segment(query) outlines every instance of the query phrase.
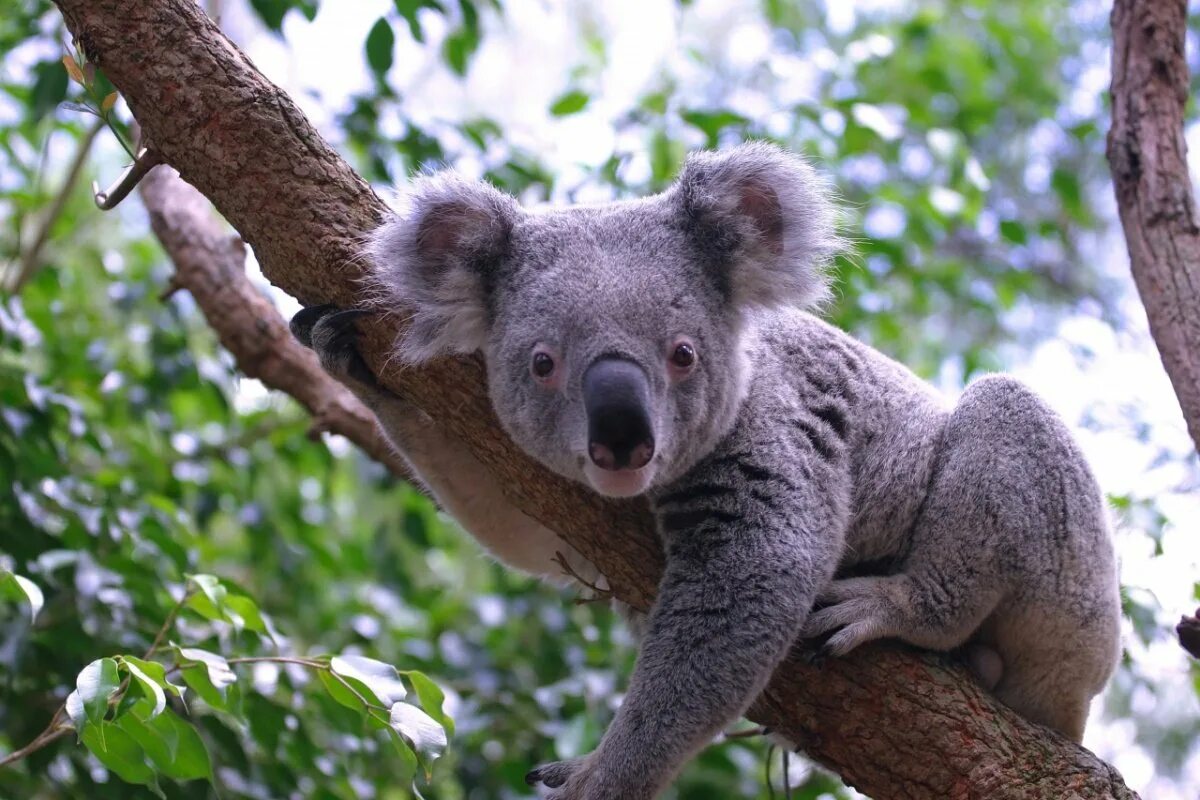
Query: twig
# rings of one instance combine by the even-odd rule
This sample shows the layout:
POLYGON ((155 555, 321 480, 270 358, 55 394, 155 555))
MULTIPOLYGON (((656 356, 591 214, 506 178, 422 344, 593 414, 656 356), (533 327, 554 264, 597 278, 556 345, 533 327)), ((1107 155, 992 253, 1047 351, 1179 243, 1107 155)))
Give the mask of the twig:
POLYGON ((596 597, 581 597, 574 600, 575 605, 582 605, 611 600, 613 596, 612 590, 599 587, 595 583, 584 578, 572 567, 564 554, 560 551, 556 551, 553 561, 558 564, 566 575, 596 593, 596 597))
POLYGON ((184 605, 190 597, 194 594, 194 590, 188 588, 174 605, 155 636, 150 646, 143 657, 143 659, 148 659, 152 657, 159 647, 167 633, 173 625, 176 618, 184 605))
POLYGON ((16 762, 39 750, 54 741, 65 736, 73 730, 71 726, 58 724, 60 710, 54 716, 48 726, 29 743, 23 747, 8 754, 0 759, 0 768, 16 762))
POLYGON ((93 182, 93 192, 95 202, 98 208, 105 211, 113 209, 124 199, 153 168, 163 162, 162 158, 158 151, 150 147, 142 147, 138 152, 133 162, 107 190, 101 191, 97 182, 93 182))
POLYGON ((80 142, 62 185, 56 195, 52 204, 45 214, 32 243, 21 257, 19 270, 10 288, 13 294, 19 293, 24 286, 38 271, 41 261, 41 254, 50 237, 53 228, 64 211, 67 202, 82 172, 91 149, 99 133, 104 127, 104 121, 97 121, 84 135, 80 142))

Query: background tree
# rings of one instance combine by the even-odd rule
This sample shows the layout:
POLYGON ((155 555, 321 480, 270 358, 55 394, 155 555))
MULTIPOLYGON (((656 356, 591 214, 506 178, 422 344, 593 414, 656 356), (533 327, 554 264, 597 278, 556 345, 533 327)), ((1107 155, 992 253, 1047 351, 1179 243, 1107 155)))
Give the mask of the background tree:
MULTIPOLYGON (((30 741, 46 724, 82 666, 103 655, 146 652, 191 571, 226 575, 234 595, 255 597, 280 634, 271 642, 194 608, 181 614, 173 638, 241 658, 358 650, 402 666, 424 668, 449 690, 457 743, 424 792, 427 796, 517 797, 525 768, 553 748, 564 756, 594 745, 630 657, 622 632, 598 606, 577 607, 487 564, 420 498, 341 446, 337 457, 306 440, 307 416, 239 381, 185 291, 160 302, 172 274, 131 203, 101 219, 84 193, 55 191, 95 124, 54 104, 84 94, 61 67, 63 33, 53 12, 6 8, 0 33, 11 113, 0 129, 12 293, 5 305, 0 383, 0 464, 11 499, 0 498, 0 542, 16 572, 40 586, 47 602, 32 627, 22 605, 13 605, 4 631, 2 718, 12 748, 30 741)), ((672 11, 682 51, 695 44, 694 62, 671 62, 624 107, 610 100, 617 39, 596 10, 580 10, 568 31, 580 43, 539 134, 511 130, 511 121, 482 118, 465 102, 431 104, 420 88, 470 76, 493 42, 514 40, 521 10, 464 4, 454 8, 391 5, 365 27, 365 70, 374 77, 328 130, 369 178, 394 181, 431 160, 448 159, 531 198, 580 199, 651 191, 670 179, 686 147, 768 133, 819 154, 854 209, 862 262, 840 264, 837 322, 951 387, 981 369, 1025 360, 1017 349, 1050 335, 1099 350, 1104 337, 1071 334, 1085 324, 1128 327, 1121 281, 1095 260, 1104 250, 1100 136, 1103 108, 1083 101, 1108 33, 1085 6, 1024 3, 903 7, 847 20, 807 5, 767 4, 739 36, 765 32, 769 58, 740 56, 701 8, 672 11), (599 115, 619 131, 610 148, 579 168, 543 144, 599 115), (395 49, 417 59, 406 77, 394 63, 395 49)), ((193 700, 189 707, 224 796, 401 794, 395 779, 403 756, 379 757, 387 743, 306 668, 266 663, 244 668, 226 710, 193 700)), ((1115 720, 1091 743, 1106 756, 1120 755, 1132 718, 1156 767, 1137 784, 1185 796, 1196 700, 1181 668, 1131 638, 1129 663, 1109 696, 1115 720), (1193 716, 1172 720, 1172 704, 1193 716)), ((65 736, 0 775, 0 792, 16 795, 129 793, 65 736)), ((680 781, 681 797, 750 796, 761 791, 761 742, 741 740, 707 751, 680 781)), ((1147 444, 1175 488, 1194 478, 1194 469, 1145 408, 1126 420, 1103 407, 1087 409, 1100 436, 1147 444)), ((1190 509, 1156 506, 1118 480, 1105 482, 1125 511, 1123 541, 1136 543, 1144 532, 1173 556, 1171 533, 1190 509)), ((266 25, 296 35, 315 4, 254 3, 266 25)), ((1140 634, 1152 641, 1165 631, 1149 599, 1133 591, 1128 609, 1140 634)), ((791 776, 809 796, 840 790, 825 776, 794 764, 791 776)), ((162 773, 169 796, 206 795, 203 781, 176 783, 162 773)), ((111 89, 82 70, 100 111, 111 89)), ((238 22, 238 6, 227 3, 222 15, 238 22)))

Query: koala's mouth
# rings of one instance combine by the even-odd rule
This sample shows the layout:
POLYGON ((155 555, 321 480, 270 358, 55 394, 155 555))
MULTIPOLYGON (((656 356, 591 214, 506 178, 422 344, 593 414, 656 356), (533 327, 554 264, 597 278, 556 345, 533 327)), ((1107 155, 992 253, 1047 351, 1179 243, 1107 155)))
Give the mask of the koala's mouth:
POLYGON ((652 462, 638 469, 628 469, 610 470, 601 468, 591 463, 585 463, 584 474, 589 485, 598 493, 605 496, 617 498, 635 497, 650 489, 657 470, 656 462, 652 462))

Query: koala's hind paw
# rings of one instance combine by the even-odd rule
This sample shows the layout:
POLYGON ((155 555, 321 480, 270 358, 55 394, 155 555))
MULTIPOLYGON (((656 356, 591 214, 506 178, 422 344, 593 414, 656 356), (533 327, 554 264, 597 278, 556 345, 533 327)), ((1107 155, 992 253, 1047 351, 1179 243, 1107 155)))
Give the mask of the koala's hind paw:
POLYGON ((290 322, 290 328, 297 341, 315 351, 323 368, 332 375, 339 378, 347 378, 369 386, 376 386, 375 378, 359 354, 357 347, 358 330, 355 324, 357 320, 373 312, 358 309, 342 310, 333 305, 325 304, 306 308, 297 313, 290 322))
POLYGON ((835 631, 822 648, 824 652, 834 656, 844 655, 860 645, 873 640, 895 635, 897 609, 889 590, 889 577, 861 577, 833 581, 820 595, 818 604, 823 606, 812 612, 802 628, 801 638, 808 639, 820 637, 835 631))

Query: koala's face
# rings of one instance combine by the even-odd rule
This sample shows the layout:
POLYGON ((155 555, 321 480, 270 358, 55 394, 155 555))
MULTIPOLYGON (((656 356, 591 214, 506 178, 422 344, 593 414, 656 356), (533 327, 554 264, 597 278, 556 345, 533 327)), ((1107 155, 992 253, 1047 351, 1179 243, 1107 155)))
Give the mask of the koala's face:
POLYGON ((506 429, 523 448, 556 471, 591 485, 596 491, 613 496, 637 495, 656 482, 676 476, 713 445, 732 420, 745 378, 739 351, 739 315, 698 265, 687 238, 662 207, 637 203, 528 214, 513 227, 507 278, 494 293, 485 350, 492 402, 506 429))
POLYGON ((491 400, 500 420, 517 444, 550 468, 610 496, 633 496, 678 477, 715 446, 732 424, 750 375, 741 336, 745 312, 753 306, 808 305, 825 290, 820 270, 836 246, 830 205, 818 180, 800 159, 768 145, 748 145, 726 154, 697 154, 690 159, 678 183, 665 193, 646 200, 544 211, 524 211, 507 195, 446 173, 419 182, 409 215, 378 230, 371 249, 384 298, 414 311, 410 327, 398 345, 400 357, 414 363, 444 352, 485 351, 491 400))

